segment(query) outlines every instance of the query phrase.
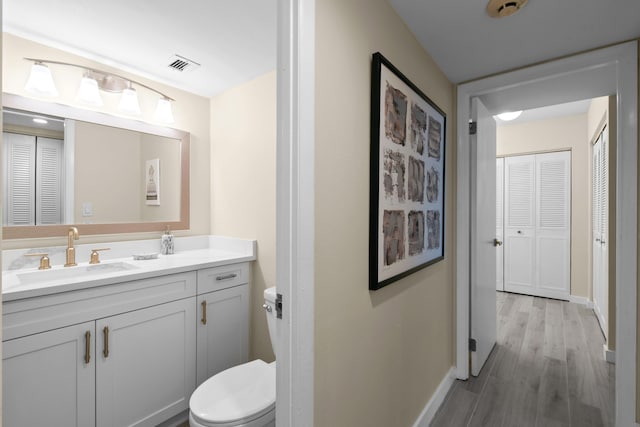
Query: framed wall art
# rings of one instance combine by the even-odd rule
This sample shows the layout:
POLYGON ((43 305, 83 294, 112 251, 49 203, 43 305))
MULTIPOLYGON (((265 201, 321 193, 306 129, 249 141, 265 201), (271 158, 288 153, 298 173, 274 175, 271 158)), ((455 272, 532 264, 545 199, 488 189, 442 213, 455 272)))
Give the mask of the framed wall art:
POLYGON ((159 179, 160 171, 159 167, 160 163, 159 158, 145 161, 145 197, 146 205, 160 205, 160 186, 159 179))
POLYGON ((370 195, 369 290, 376 290, 443 259, 445 239, 444 231, 445 205, 445 142, 446 114, 410 81, 380 53, 374 53, 372 64, 371 115, 370 195))

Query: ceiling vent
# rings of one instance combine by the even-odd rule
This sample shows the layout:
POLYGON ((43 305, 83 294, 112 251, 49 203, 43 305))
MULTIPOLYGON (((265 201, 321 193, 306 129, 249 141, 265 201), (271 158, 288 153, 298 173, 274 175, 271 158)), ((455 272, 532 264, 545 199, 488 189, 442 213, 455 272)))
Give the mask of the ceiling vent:
POLYGON ((519 10, 526 5, 528 0, 489 0, 488 4, 486 9, 489 16, 496 18, 504 17, 512 15, 519 11, 519 10))
POLYGON ((181 72, 190 71, 200 66, 200 64, 194 61, 176 54, 174 54, 169 60, 168 68, 181 72))

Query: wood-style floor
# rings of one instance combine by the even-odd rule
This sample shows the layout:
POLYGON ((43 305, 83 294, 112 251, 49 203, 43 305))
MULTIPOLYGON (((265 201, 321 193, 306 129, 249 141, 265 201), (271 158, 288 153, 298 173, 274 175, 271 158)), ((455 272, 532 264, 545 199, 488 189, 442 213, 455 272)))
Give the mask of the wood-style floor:
POLYGON ((463 381, 456 381, 432 422, 432 426, 550 427, 563 426, 579 427, 614 426, 614 389, 615 365, 605 362, 603 358, 604 339, 593 311, 575 303, 507 293, 497 292, 497 344, 478 377, 463 381))

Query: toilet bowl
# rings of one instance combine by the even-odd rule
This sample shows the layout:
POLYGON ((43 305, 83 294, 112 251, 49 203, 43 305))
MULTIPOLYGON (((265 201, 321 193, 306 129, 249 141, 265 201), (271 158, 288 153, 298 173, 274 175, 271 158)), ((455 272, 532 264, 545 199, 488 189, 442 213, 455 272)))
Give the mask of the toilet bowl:
MULTIPOLYGON (((276 369, 276 362, 268 363, 258 359, 253 361, 227 369, 209 378, 198 387, 191 396, 189 404, 190 411, 189 416, 190 427, 275 427, 276 369)), ((276 293, 274 287, 264 291, 265 305, 270 336, 275 354, 275 347, 273 343, 275 339, 275 305, 276 293)))

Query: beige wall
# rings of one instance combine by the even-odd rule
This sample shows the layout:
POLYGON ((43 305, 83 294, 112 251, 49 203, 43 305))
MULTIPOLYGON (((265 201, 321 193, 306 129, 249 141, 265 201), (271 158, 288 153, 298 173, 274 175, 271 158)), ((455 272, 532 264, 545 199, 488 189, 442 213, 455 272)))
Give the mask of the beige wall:
MULTIPOLYGON (((616 336, 616 208, 616 168, 617 161, 616 157, 617 149, 616 96, 606 96, 593 99, 587 112, 588 128, 588 139, 590 146, 590 160, 593 155, 593 145, 605 126, 608 139, 608 180, 607 184, 608 190, 608 229, 607 233, 608 249, 608 294, 607 345, 610 350, 615 350, 616 336)), ((589 245, 590 260, 593 260, 593 248, 589 245)), ((590 166, 590 183, 593 171, 593 166, 591 161, 590 166)), ((589 268, 590 283, 592 283, 592 268, 589 268)), ((592 219, 590 209, 590 224, 592 219)))
POLYGON ((211 186, 212 190, 211 207, 211 229, 213 234, 227 235, 244 238, 257 239, 257 261, 253 263, 251 298, 251 334, 250 357, 270 361, 274 358, 268 333, 265 314, 262 308, 264 288, 275 286, 275 252, 276 148, 276 75, 275 71, 222 93, 211 100, 211 133, 212 137, 211 158, 211 186))
POLYGON ((589 248, 591 244, 590 235, 590 163, 590 149, 587 139, 587 114, 576 115, 530 122, 499 126, 497 132, 497 155, 501 156, 570 150, 571 154, 571 295, 580 297, 591 298, 590 280, 586 266, 590 265, 589 248))
POLYGON ((454 241, 455 159, 453 93, 452 85, 385 0, 327 0, 316 3, 315 184, 315 427, 365 426, 369 427, 408 426, 413 424, 436 389, 454 363, 454 241), (371 55, 380 52, 447 113, 445 259, 375 292, 368 291, 370 106, 371 55))
MULTIPOLYGON (((5 33, 3 39, 2 83, 4 92, 27 96, 23 88, 29 73, 31 63, 22 57, 33 57, 82 64, 128 76, 165 93, 176 100, 173 104, 174 122, 171 127, 191 132, 191 167, 190 230, 176 232, 177 236, 209 234, 211 225, 210 154, 210 100, 118 69, 94 62, 72 54, 5 33)), ((81 71, 66 67, 51 66, 54 74, 54 79, 61 96, 53 101, 75 106, 75 97, 81 71)), ((65 244, 65 238, 40 239, 6 240, 3 244, 4 249, 39 246, 60 245, 65 244)), ((85 243, 159 237, 159 233, 137 233, 103 236, 80 236, 81 242, 85 243)), ((135 119, 151 122, 157 96, 141 88, 138 93, 143 114, 135 119)), ((117 95, 102 93, 105 106, 96 110, 116 115, 117 95)))
POLYGON ((142 194, 140 171, 140 135, 135 132, 107 126, 103 126, 77 121, 75 125, 76 134, 75 155, 75 203, 74 214, 76 223, 127 222, 139 220, 141 215, 140 199, 142 194), (94 216, 82 217, 82 203, 92 203, 94 216))

